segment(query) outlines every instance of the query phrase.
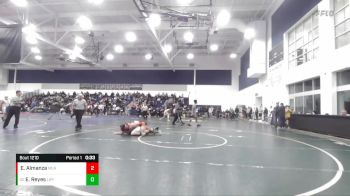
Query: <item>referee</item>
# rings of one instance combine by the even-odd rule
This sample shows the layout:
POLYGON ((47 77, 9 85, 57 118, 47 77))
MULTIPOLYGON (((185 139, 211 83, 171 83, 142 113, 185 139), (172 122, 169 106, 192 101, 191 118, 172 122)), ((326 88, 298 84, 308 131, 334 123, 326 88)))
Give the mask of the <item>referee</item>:
POLYGON ((74 113, 76 117, 76 120, 77 124, 75 128, 77 132, 78 131, 82 129, 82 127, 81 122, 83 114, 84 114, 87 108, 87 103, 85 99, 83 99, 83 95, 81 94, 80 94, 76 97, 78 98, 74 100, 72 106, 74 113))
POLYGON ((7 116, 5 121, 3 125, 3 128, 6 128, 8 125, 13 115, 15 115, 15 121, 14 128, 17 129, 18 127, 19 119, 20 115, 21 105, 23 101, 22 100, 22 92, 18 90, 17 92, 16 90, 16 97, 13 97, 10 101, 10 105, 9 107, 7 116))

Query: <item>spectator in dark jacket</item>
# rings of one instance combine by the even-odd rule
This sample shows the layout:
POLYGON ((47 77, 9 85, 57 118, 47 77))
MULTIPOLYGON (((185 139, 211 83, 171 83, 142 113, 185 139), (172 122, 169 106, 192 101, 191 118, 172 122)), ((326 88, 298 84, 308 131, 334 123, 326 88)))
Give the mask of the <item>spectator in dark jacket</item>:
POLYGON ((272 113, 271 125, 274 125, 276 127, 278 126, 278 122, 279 110, 279 103, 276 103, 276 105, 273 110, 272 113))
POLYGON ((281 103, 279 108, 278 117, 278 124, 280 127, 284 127, 286 126, 285 123, 286 119, 285 118, 285 108, 283 103, 281 103))
POLYGON ((268 110, 265 106, 263 113, 264 117, 264 121, 267 121, 268 115, 268 110))

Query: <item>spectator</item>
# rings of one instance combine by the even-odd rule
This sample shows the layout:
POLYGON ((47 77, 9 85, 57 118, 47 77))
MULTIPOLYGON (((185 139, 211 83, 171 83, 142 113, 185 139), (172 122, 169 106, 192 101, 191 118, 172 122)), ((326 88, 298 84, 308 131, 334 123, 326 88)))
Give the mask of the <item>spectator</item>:
POLYGON ((284 127, 286 126, 285 124, 286 120, 285 115, 285 108, 283 103, 281 103, 279 108, 278 117, 278 124, 280 127, 284 127))
POLYGON ((279 103, 277 102, 275 107, 273 109, 271 113, 272 115, 271 121, 271 125, 275 126, 276 127, 278 126, 278 122, 279 108, 279 103))
POLYGON ((291 108, 289 107, 291 106, 286 106, 285 112, 286 126, 289 127, 290 121, 290 120, 292 113, 293 113, 291 108))
POLYGON ((237 105, 235 109, 235 115, 237 119, 239 116, 239 109, 237 105))
POLYGON ((265 121, 269 120, 268 119, 268 109, 265 107, 263 112, 264 120, 265 121))
POLYGON ((10 102, 8 99, 8 96, 6 96, 5 95, 4 100, 1 101, 1 106, 3 115, 2 118, 3 122, 6 118, 7 113, 8 114, 10 102))

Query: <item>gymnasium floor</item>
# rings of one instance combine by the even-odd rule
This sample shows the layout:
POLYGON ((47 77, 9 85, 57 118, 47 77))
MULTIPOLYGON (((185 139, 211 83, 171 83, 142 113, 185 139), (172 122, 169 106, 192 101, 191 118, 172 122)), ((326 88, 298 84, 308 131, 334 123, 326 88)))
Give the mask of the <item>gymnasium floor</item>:
MULTIPOLYGON (((165 120, 151 119, 148 123, 153 126, 160 126, 163 134, 156 136, 150 136, 141 138, 124 136, 114 134, 120 123, 132 120, 128 117, 104 116, 83 118, 83 131, 78 133, 73 131, 75 121, 66 115, 60 119, 55 115, 50 121, 47 114, 21 114, 20 128, 16 131, 9 129, 0 131, 0 195, 73 195, 86 194, 109 195, 295 195, 299 194, 312 195, 349 195, 350 191, 350 148, 348 144, 330 138, 320 137, 289 130, 274 129, 267 125, 246 121, 212 120, 204 120, 201 127, 173 126, 165 120), (15 154, 28 152, 43 153, 99 153, 100 159, 100 185, 96 187, 15 187, 15 154)), ((12 121, 9 127, 14 126, 12 121)))

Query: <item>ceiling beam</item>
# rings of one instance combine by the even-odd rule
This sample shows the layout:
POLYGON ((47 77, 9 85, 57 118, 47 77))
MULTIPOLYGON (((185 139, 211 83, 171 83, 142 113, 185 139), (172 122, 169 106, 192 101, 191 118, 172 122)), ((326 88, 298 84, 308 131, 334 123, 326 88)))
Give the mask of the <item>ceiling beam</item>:
POLYGON ((174 32, 174 29, 175 31, 178 27, 179 29, 179 26, 184 22, 178 22, 180 23, 176 24, 176 26, 171 28, 169 32, 163 37, 160 39, 160 42, 163 43, 168 37, 169 36, 174 32))
POLYGON ((0 17, 0 22, 6 25, 8 25, 17 24, 17 23, 9 19, 2 17, 0 17))
MULTIPOLYGON (((143 24, 144 23, 108 23, 104 24, 94 24, 91 30, 94 31, 104 31, 113 32, 128 31, 126 30, 133 31, 138 31, 147 30, 143 24)), ((42 27, 37 31, 40 32, 45 33, 64 32, 70 31, 73 32, 82 32, 82 30, 79 26, 75 25, 71 25, 69 26, 63 26, 56 28, 52 26, 42 27)), ((245 25, 243 21, 237 20, 232 20, 230 24, 225 27, 223 27, 219 30, 232 29, 240 29, 238 30, 244 29, 245 25)), ((171 31, 176 30, 183 30, 192 29, 194 28, 188 27, 181 27, 181 25, 180 25, 175 28, 171 28, 168 24, 164 24, 159 27, 156 28, 159 30, 167 30, 171 31)), ((200 30, 207 31, 209 27, 196 27, 196 30, 200 30)))
MULTIPOLYGON (((72 50, 67 48, 63 46, 53 42, 45 38, 39 34, 36 34, 37 39, 38 39, 54 47, 66 52, 71 53, 72 51, 72 50)), ((111 71, 107 68, 103 68, 105 67, 100 65, 100 64, 92 62, 93 61, 84 56, 80 54, 78 55, 77 56, 77 57, 92 64, 96 66, 101 67, 108 71, 111 71)))
POLYGON ((158 35, 157 34, 156 29, 155 29, 148 23, 143 23, 139 21, 132 15, 129 16, 138 24, 143 27, 143 28, 150 36, 151 37, 157 42, 157 46, 154 48, 159 51, 173 69, 174 67, 174 65, 170 59, 168 55, 168 54, 165 53, 162 48, 163 48, 162 44, 158 35))
MULTIPOLYGON (((35 2, 34 4, 30 4, 31 7, 39 7, 46 6, 47 10, 51 6, 61 6, 59 5, 66 6, 71 6, 75 5, 78 6, 81 4, 77 1, 71 1, 73 0, 69 1, 49 1, 35 2)), ((251 11, 264 10, 269 6, 267 5, 262 4, 260 5, 236 5, 232 6, 231 11, 251 11)), ((105 0, 104 4, 108 6, 108 3, 123 2, 130 2, 130 0, 105 0)), ((164 7, 183 8, 189 8, 187 7, 194 8, 199 6, 184 6, 168 5, 161 6, 164 7)), ((223 8, 227 9, 227 7, 223 6, 215 6, 217 7, 213 9, 219 11, 223 8)), ((8 1, 1 4, 0 5, 0 6, 12 4, 8 1)), ((210 7, 208 6, 200 6, 201 7, 210 7)))
MULTIPOLYGON (((59 18, 76 18, 80 16, 81 14, 85 14, 92 17, 97 16, 101 17, 104 16, 128 16, 131 14, 136 15, 140 14, 136 8, 135 9, 121 10, 116 10, 94 11, 89 11, 85 13, 85 12, 81 10, 72 12, 67 12, 55 13, 48 8, 47 6, 42 6, 48 4, 32 4, 31 6, 37 5, 49 12, 59 18)), ((267 10, 270 6, 270 4, 265 4, 267 5, 256 5, 238 6, 234 6, 230 9, 233 13, 238 12, 248 12, 263 11, 267 10)), ((47 18, 47 14, 43 14, 43 13, 38 12, 36 13, 32 13, 29 15, 33 18, 47 18)), ((227 7, 222 6, 218 6, 216 7, 212 7, 211 10, 212 11, 216 13, 223 9, 227 9, 227 7)), ((7 15, 6 18, 17 18, 17 14, 13 14, 11 15, 7 15)), ((196 12, 195 8, 194 7, 192 12, 196 12)), ((79 3, 74 5, 79 6, 79 3)), ((202 9, 204 8, 199 8, 202 9)))
MULTIPOLYGON (((114 11, 90 11, 85 13, 84 11, 70 12, 63 12, 55 14, 55 17, 60 18, 76 18, 83 14, 85 14, 92 17, 97 16, 97 17, 108 16, 112 16, 110 17, 117 16, 128 16, 131 14, 138 14, 138 11, 136 10, 120 10, 116 11, 112 10, 114 11)), ((47 14, 39 13, 32 13, 30 14, 31 18, 47 18, 47 14)), ((6 18, 17 18, 17 14, 12 14, 14 15, 7 15, 6 18)))
MULTIPOLYGON (((68 1, 43 1, 40 3, 33 5, 31 6, 41 6, 39 5, 49 6, 66 5, 79 5, 79 2, 78 1, 74 1, 70 0, 68 1)), ((104 3, 115 2, 129 2, 129 0, 105 0, 104 3)))
POLYGON ((54 14, 56 13, 52 10, 46 7, 45 5, 41 4, 36 0, 31 0, 35 3, 33 4, 29 4, 32 6, 33 5, 37 5, 44 10, 49 14, 54 14))
POLYGON ((25 61, 20 61, 20 64, 29 66, 30 67, 37 68, 35 69, 40 69, 52 72, 55 71, 51 68, 48 68, 48 66, 43 66, 35 64, 30 63, 25 61))

